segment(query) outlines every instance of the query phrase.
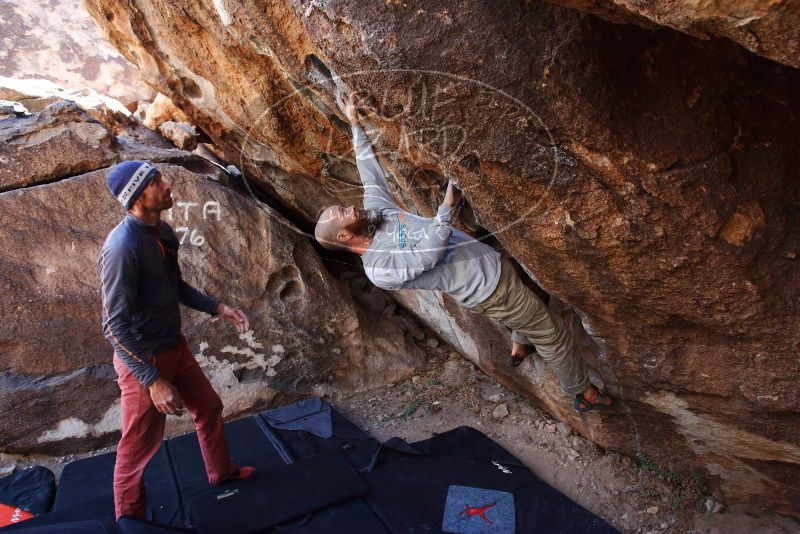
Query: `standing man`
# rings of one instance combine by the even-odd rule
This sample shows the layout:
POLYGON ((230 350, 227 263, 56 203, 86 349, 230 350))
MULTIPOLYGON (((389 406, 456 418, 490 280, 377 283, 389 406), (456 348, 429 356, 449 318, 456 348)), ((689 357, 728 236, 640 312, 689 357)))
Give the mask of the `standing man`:
POLYGON ((139 161, 125 161, 115 166, 107 176, 107 187, 127 211, 127 215, 107 237, 98 259, 102 285, 102 329, 115 351, 113 361, 121 391, 122 435, 118 446, 114 474, 114 496, 116 517, 128 516, 144 518, 146 509, 146 496, 143 478, 145 468, 162 443, 166 414, 181 415, 185 406, 193 417, 209 482, 215 484, 248 477, 253 471, 252 467, 237 467, 232 462, 224 433, 221 401, 190 351, 181 331, 179 303, 211 315, 218 315, 231 322, 239 333, 249 330, 249 321, 244 313, 202 293, 182 280, 178 260, 178 239, 170 226, 161 220, 161 212, 172 207, 171 187, 152 164, 139 161))
POLYGON ((551 314, 543 302, 523 284, 511 262, 489 246, 450 226, 454 210, 460 198, 460 193, 451 182, 435 218, 428 219, 403 211, 393 201, 384 175, 359 120, 358 112, 351 95, 337 95, 337 99, 352 126, 357 166, 364 188, 364 209, 354 207, 330 206, 321 213, 315 229, 315 237, 322 246, 331 249, 344 249, 360 255, 368 278, 377 286, 387 290, 406 289, 442 291, 472 311, 495 319, 513 331, 512 360, 524 358, 524 344, 532 344, 557 375, 564 391, 575 396, 573 407, 580 413, 592 410, 606 411, 612 407, 613 398, 599 392, 590 382, 584 365, 581 346, 556 314, 551 314))

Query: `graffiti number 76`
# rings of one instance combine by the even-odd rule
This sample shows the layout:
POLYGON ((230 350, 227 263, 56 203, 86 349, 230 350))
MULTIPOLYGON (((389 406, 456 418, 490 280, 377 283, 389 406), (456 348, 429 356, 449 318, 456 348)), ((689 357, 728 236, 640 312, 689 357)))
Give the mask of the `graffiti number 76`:
POLYGON ((176 233, 178 233, 180 238, 180 244, 182 245, 186 243, 188 236, 188 242, 192 245, 197 246, 201 246, 205 243, 205 238, 198 233, 197 229, 192 229, 182 226, 175 228, 176 233))

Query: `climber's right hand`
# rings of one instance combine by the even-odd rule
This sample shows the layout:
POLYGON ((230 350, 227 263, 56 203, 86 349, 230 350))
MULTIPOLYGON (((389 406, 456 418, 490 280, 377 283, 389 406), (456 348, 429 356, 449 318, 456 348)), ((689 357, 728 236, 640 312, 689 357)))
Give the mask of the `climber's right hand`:
POLYGON ((451 208, 455 208, 458 204, 462 197, 462 193, 461 192, 452 180, 448 182, 448 184, 444 199, 442 204, 451 208))
POLYGON ((360 126, 360 122, 358 114, 358 110, 352 93, 346 92, 343 90, 337 90, 336 97, 337 104, 345 115, 352 126, 360 126))

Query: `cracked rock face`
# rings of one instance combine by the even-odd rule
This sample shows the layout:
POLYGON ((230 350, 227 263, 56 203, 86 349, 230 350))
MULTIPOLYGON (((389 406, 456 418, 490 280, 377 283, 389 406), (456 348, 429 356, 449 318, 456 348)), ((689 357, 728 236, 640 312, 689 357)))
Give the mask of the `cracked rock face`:
MULTIPOLYGON (((87 6, 116 47, 141 69, 145 79, 174 102, 237 164, 293 212, 310 220, 329 203, 357 204, 361 193, 353 166, 348 129, 332 100, 336 76, 358 94, 368 115, 364 118, 399 204, 428 216, 438 203, 445 176, 457 178, 472 206, 474 223, 493 233, 500 244, 526 267, 544 289, 575 308, 602 351, 591 362, 625 407, 619 416, 574 418, 550 377, 529 366, 513 371, 503 366, 503 348, 506 336, 452 309, 452 302, 420 298, 408 305, 446 337, 456 331, 487 373, 542 403, 599 444, 633 454, 640 451, 665 464, 696 468, 731 501, 746 500, 788 513, 800 514, 797 456, 745 446, 750 436, 758 436, 774 450, 789 450, 800 441, 797 290, 800 286, 797 169, 800 164, 800 73, 723 40, 702 40, 675 31, 609 23, 561 6, 518 2, 389 2, 365 5, 354 1, 261 3, 217 1, 121 4, 107 0, 88 0, 87 6), (714 440, 693 430, 693 421, 738 439, 714 440)), ((765 7, 766 16, 748 23, 763 44, 756 52, 796 65, 796 24, 785 33, 772 14, 788 12, 787 25, 798 16, 794 2, 765 7)), ((674 24, 653 18, 688 31, 693 27, 738 39, 729 25, 674 24)))
POLYGON ((163 138, 122 114, 103 107, 86 111, 70 100, 38 99, 17 94, 18 99, 32 102, 31 107, 40 111, 27 114, 0 116, 0 191, 6 191, 61 179, 105 167, 126 159, 147 159, 157 162, 181 162, 188 165, 194 157, 186 151, 178 150, 163 138), (46 105, 40 106, 38 100, 43 100, 46 105))
MULTIPOLYGON (((353 299, 347 287, 330 275, 305 237, 287 219, 215 181, 214 167, 183 151, 133 143, 132 136, 124 144, 100 123, 79 112, 64 127, 71 132, 83 124, 102 130, 120 151, 106 160, 95 160, 97 170, 59 181, 58 169, 43 177, 50 183, 0 193, 0 243, 4 243, 0 267, 0 316, 7 318, 0 326, 0 435, 2 452, 51 452, 60 454, 105 445, 116 440, 119 421, 118 391, 111 362, 111 348, 101 334, 99 277, 96 260, 106 235, 125 214, 106 189, 105 175, 112 161, 130 155, 160 161, 168 152, 173 163, 159 163, 160 170, 173 185, 174 207, 164 215, 181 240, 182 275, 189 283, 248 311, 252 331, 238 337, 230 324, 184 308, 183 333, 225 403, 226 415, 235 415, 268 406, 275 398, 368 388, 410 376, 424 356, 393 316, 395 312, 386 297, 368 313, 353 299)), ((61 148, 67 153, 79 154, 84 146, 75 136, 66 137, 72 144, 61 148)), ((189 418, 171 422, 172 428, 190 429, 189 418)), ((38 145, 30 145, 33 156, 38 145)))
POLYGON ((72 102, 60 101, 50 105, 42 112, 19 117, 9 116, 0 122, 0 136, 3 140, 0 150, 0 190, 7 190, 35 184, 59 175, 67 176, 81 173, 115 162, 118 157, 112 146, 115 140, 102 124, 91 119, 89 115, 72 102))

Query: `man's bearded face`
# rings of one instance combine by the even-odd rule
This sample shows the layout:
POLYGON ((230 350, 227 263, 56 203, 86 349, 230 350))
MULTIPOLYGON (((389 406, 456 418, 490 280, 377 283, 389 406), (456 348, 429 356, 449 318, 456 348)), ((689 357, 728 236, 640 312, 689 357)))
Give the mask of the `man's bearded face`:
POLYGON ((342 228, 359 237, 369 237, 374 236, 382 220, 382 214, 380 209, 364 209, 351 206, 352 207, 342 209, 341 214, 344 224, 342 228))

